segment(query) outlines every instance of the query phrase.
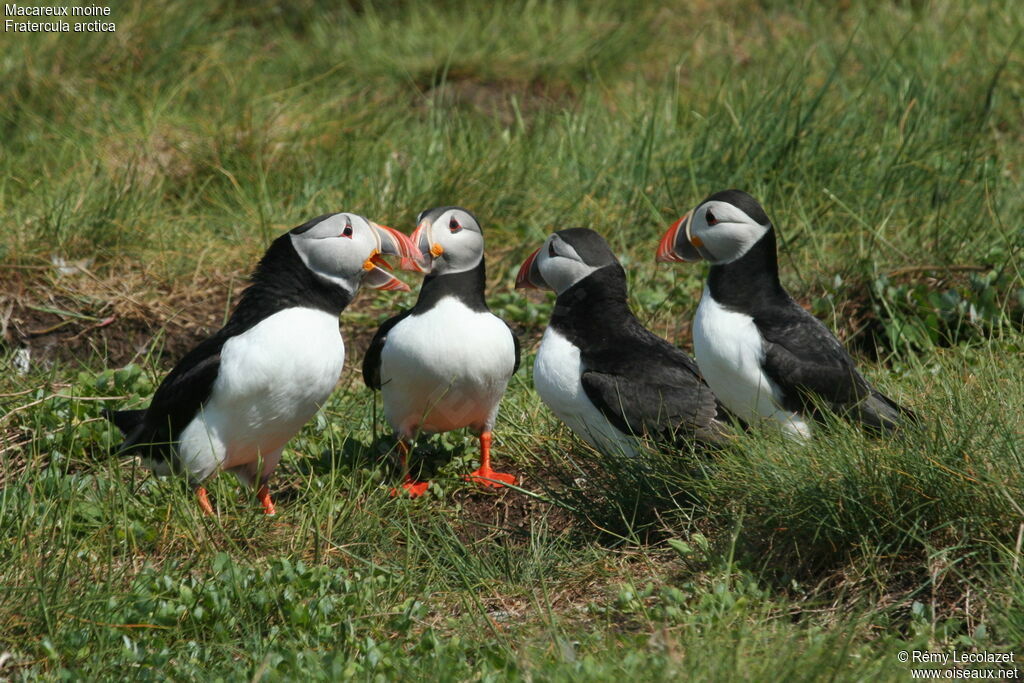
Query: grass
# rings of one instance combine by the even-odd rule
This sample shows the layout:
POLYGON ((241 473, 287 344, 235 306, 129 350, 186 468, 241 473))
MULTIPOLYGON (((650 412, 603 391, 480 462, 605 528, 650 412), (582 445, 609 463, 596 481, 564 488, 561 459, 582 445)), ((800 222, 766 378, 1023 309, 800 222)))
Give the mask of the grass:
POLYGON ((487 8, 466 2, 342 4, 304 1, 285 12, 273 3, 147 3, 113 8, 114 35, 6 35, 0 56, 0 350, 0 678, 157 678, 676 679, 907 680, 899 650, 1011 651, 1024 643, 1022 604, 1024 337, 1022 122, 1024 13, 1015 2, 775 3, 516 2, 487 8), (460 481, 475 457, 471 438, 455 433, 422 445, 422 458, 437 484, 423 501, 392 500, 387 492, 396 475, 378 406, 355 372, 374 325, 415 296, 365 292, 341 320, 350 356, 342 381, 325 410, 292 441, 274 483, 281 514, 269 522, 226 475, 210 483, 218 517, 202 518, 185 487, 107 457, 117 435, 99 418, 101 407, 143 404, 172 362, 223 320, 255 259, 278 232, 328 210, 354 210, 405 231, 421 209, 452 202, 474 209, 487 233, 491 306, 521 331, 527 358, 502 403, 495 464, 524 476, 523 491, 484 493, 460 481), (570 435, 537 400, 530 382, 532 355, 552 302, 511 291, 520 260, 552 229, 586 224, 605 234, 629 271, 632 303, 651 328, 685 347, 703 273, 699 267, 654 267, 653 252, 663 228, 713 190, 734 186, 760 197, 781 233, 783 282, 856 352, 872 382, 925 417, 921 428, 898 439, 874 440, 839 422, 802 447, 766 433, 749 433, 714 458, 652 451, 635 463, 600 457, 570 435))

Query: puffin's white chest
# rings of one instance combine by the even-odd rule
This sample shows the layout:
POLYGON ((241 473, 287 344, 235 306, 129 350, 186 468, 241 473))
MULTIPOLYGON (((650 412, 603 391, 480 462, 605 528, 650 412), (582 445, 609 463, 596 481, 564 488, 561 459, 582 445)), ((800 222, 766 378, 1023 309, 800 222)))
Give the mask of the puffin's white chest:
POLYGON ((344 347, 336 315, 310 308, 290 308, 272 315, 243 333, 226 341, 222 349, 218 376, 200 415, 182 431, 178 456, 197 479, 203 479, 219 467, 227 469, 255 463, 261 458, 265 459, 264 473, 276 466, 282 447, 315 413, 326 401, 338 380, 344 361, 344 347))
POLYGON ((499 403, 514 369, 515 349, 512 334, 504 322, 489 312, 474 311, 453 297, 444 297, 430 310, 420 315, 408 316, 391 329, 381 354, 381 379, 385 416, 395 431, 411 438, 417 431, 442 432, 469 426, 481 432, 493 428, 499 403))
POLYGON ((614 455, 621 454, 633 456, 637 453, 635 438, 618 431, 593 404, 586 394, 581 382, 582 368, 579 348, 549 326, 545 332, 534 363, 534 387, 545 403, 557 417, 567 424, 579 437, 601 452, 614 455))
POLYGON ((810 436, 810 429, 799 414, 781 408, 777 398, 780 394, 778 387, 763 371, 764 351, 763 340, 751 316, 724 308, 711 297, 709 290, 705 287, 696 315, 693 328, 694 351, 700 371, 713 392, 728 409, 747 422, 753 424, 764 418, 777 420, 788 434, 802 438, 810 436))

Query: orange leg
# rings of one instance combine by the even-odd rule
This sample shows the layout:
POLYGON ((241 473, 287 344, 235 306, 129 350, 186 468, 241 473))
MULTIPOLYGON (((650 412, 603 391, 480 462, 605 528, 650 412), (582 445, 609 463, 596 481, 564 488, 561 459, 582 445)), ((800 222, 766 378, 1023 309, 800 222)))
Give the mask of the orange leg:
POLYGON ((207 490, 201 486, 195 490, 199 505, 204 514, 211 516, 214 516, 214 511, 208 497, 207 490))
POLYGON ((266 515, 276 515, 276 509, 270 495, 268 486, 265 484, 257 491, 257 497, 262 505, 263 508, 266 515))
POLYGON ((481 467, 466 477, 467 480, 486 486, 498 487, 508 484, 517 484, 517 479, 513 475, 494 471, 491 467, 490 460, 490 449, 492 437, 490 432, 484 432, 480 435, 481 455, 481 467))
MULTIPOLYGON (((429 482, 419 482, 413 479, 409 470, 407 461, 409 453, 409 446, 401 439, 398 444, 400 452, 400 461, 402 469, 404 473, 403 483, 400 488, 408 493, 410 498, 416 498, 422 496, 426 491, 429 486, 429 482)), ((399 488, 393 488, 390 495, 393 497, 399 494, 399 488)))

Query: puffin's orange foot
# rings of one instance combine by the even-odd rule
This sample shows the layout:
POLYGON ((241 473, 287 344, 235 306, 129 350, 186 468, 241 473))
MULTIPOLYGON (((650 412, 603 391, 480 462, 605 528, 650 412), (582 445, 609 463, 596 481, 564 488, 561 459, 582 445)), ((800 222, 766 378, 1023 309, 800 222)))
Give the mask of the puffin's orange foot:
POLYGON ((482 467, 466 476, 465 479, 481 485, 493 487, 500 487, 509 484, 514 485, 518 484, 517 478, 513 475, 494 471, 489 468, 486 469, 482 467))
POLYGON ((212 516, 214 515, 214 511, 208 497, 206 489, 200 486, 196 488, 195 492, 197 497, 199 506, 205 515, 212 516))
POLYGON ((391 496, 394 497, 398 495, 402 491, 407 492, 410 498, 417 498, 424 495, 430 485, 430 482, 418 482, 410 480, 402 484, 400 488, 393 488, 391 491, 391 496))
POLYGON ((276 509, 269 493, 268 485, 263 485, 257 493, 257 497, 262 505, 262 506, 266 515, 276 515, 276 509))

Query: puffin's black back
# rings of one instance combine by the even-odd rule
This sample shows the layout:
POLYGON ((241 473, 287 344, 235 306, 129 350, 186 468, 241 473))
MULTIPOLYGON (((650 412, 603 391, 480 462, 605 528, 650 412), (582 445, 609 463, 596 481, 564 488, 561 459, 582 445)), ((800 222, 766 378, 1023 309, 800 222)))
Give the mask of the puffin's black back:
POLYGON ((675 346, 646 329, 636 318, 629 305, 625 271, 602 236, 589 228, 567 228, 557 232, 587 264, 598 269, 558 295, 549 324, 581 350, 582 358, 587 366, 641 377, 654 368, 666 370, 684 382, 699 381, 697 367, 693 360, 675 346))
POLYGON ((352 294, 342 287, 318 277, 305 266, 292 243, 291 234, 308 229, 331 214, 326 214, 274 239, 250 277, 251 285, 242 293, 239 302, 225 326, 191 350, 181 359, 162 382, 141 419, 137 411, 118 411, 109 417, 126 435, 119 452, 124 455, 138 453, 160 460, 167 460, 171 454, 170 447, 208 399, 219 370, 221 349, 227 340, 245 332, 269 316, 292 307, 310 307, 339 315, 352 299, 352 294))
POLYGON ((589 240, 569 242, 580 256, 594 258, 606 250, 613 262, 597 270, 558 296, 549 325, 579 349, 583 368, 581 380, 587 395, 617 429, 625 433, 648 434, 664 442, 679 443, 696 437, 707 442, 719 442, 725 430, 719 419, 726 420, 726 413, 699 375, 696 364, 681 350, 648 330, 637 320, 628 304, 625 272, 600 237, 603 250, 589 240))

